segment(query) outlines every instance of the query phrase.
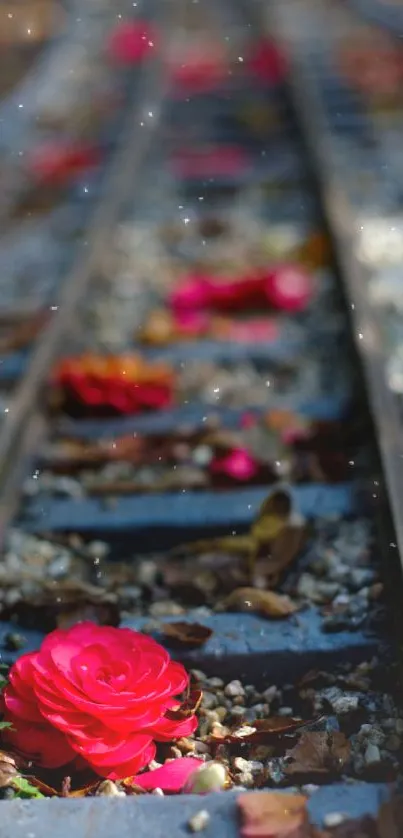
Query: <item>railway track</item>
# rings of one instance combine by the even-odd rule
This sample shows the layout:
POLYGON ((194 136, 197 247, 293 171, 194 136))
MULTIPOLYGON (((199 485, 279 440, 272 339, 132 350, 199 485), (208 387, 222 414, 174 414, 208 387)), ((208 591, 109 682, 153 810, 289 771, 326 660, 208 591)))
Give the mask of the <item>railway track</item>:
MULTIPOLYGON (((38 646, 47 631, 85 619, 142 630, 158 639, 191 670, 204 692, 198 733, 157 754, 159 761, 198 752, 225 765, 230 790, 226 795, 184 796, 158 801, 149 796, 133 801, 91 800, 47 801, 9 802, 3 819, 16 838, 44 826, 59 838, 68 832, 131 835, 134 806, 139 834, 160 833, 170 817, 171 833, 181 836, 195 812, 207 809, 210 833, 237 834, 236 801, 240 789, 303 790, 313 820, 330 828, 346 818, 373 815, 390 783, 401 781, 403 714, 401 700, 399 624, 400 579, 398 499, 387 491, 397 489, 398 413, 377 331, 379 319, 366 297, 367 281, 358 268, 356 219, 362 199, 351 172, 347 183, 336 166, 337 152, 318 91, 332 81, 336 111, 344 115, 336 74, 321 73, 312 10, 303 2, 301 20, 292 2, 266 20, 260 5, 246 10, 226 4, 183 19, 184 8, 169 35, 173 65, 163 103, 151 97, 142 143, 133 150, 129 140, 116 164, 111 201, 102 205, 88 244, 88 257, 71 273, 58 311, 39 342, 0 432, 0 517, 3 558, 0 639, 5 663, 38 646), (279 734, 272 732, 273 718, 284 721, 279 734), (184 49, 205 59, 193 65, 184 49)), ((351 155, 365 145, 364 126, 346 131, 358 122, 353 108, 343 124, 351 155)), ((340 29, 330 27, 322 51, 330 50, 329 41, 340 29)), ((323 16, 333 9, 323 2, 323 16)))
MULTIPOLYGON (((58 303, 58 295, 85 240, 88 226, 104 191, 114 156, 118 155, 123 144, 128 115, 137 109, 141 120, 145 76, 155 51, 151 38, 158 15, 158 3, 148 4, 146 12, 141 4, 121 3, 112 7, 108 2, 82 8, 80 13, 74 4, 66 4, 63 33, 40 52, 36 62, 0 103, 0 118, 4 126, 0 146, 0 164, 4 170, 0 215, 0 257, 2 265, 1 295, 0 380, 2 411, 6 410, 10 392, 25 370, 31 349, 58 303), (137 54, 129 56, 123 52, 125 37, 135 48, 137 39, 137 54), (142 51, 142 31, 147 36, 146 49, 142 51)), ((30 14, 20 6, 18 14, 30 14)))

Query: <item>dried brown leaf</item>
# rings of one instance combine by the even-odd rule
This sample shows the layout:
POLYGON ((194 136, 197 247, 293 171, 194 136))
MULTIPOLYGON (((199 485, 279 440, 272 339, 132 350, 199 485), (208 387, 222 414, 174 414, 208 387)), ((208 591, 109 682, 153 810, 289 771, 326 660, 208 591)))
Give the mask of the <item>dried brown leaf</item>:
POLYGON ((311 774, 340 773, 350 758, 350 743, 342 732, 325 732, 307 732, 302 734, 298 743, 285 756, 293 760, 285 766, 286 775, 304 774, 311 774))
POLYGON ((267 563, 268 584, 274 585, 278 582, 278 578, 293 562, 298 557, 307 541, 308 535, 308 528, 305 526, 294 526, 287 523, 272 544, 270 557, 267 563))
POLYGON ((253 725, 243 725, 224 734, 214 733, 210 740, 215 744, 229 744, 244 743, 263 744, 285 734, 292 734, 302 727, 316 723, 318 719, 305 720, 276 716, 265 719, 255 720, 253 725))
POLYGON ((270 493, 261 506, 258 515, 258 519, 268 516, 272 516, 283 519, 288 519, 292 510, 292 502, 289 493, 284 490, 277 490, 270 493))
POLYGON ((17 757, 10 753, 0 750, 0 788, 4 788, 10 785, 14 777, 18 775, 20 764, 17 757))
POLYGON ((263 591, 255 588, 245 587, 234 591, 223 601, 223 607, 229 611, 246 611, 252 613, 257 613, 267 618, 274 619, 279 619, 287 617, 293 614, 297 611, 299 606, 288 596, 278 594, 272 591, 263 591))
POLYGON ((166 712, 166 717, 171 720, 178 721, 185 719, 197 712, 200 706, 203 696, 203 691, 197 688, 192 688, 186 698, 177 708, 166 712))
POLYGON ((200 624, 181 621, 169 623, 163 623, 160 627, 159 632, 169 641, 169 645, 173 648, 200 648, 211 637, 213 633, 212 629, 200 624))
POLYGON ((83 798, 94 795, 101 781, 97 779, 97 781, 89 784, 83 787, 69 792, 68 797, 71 798, 83 798))
POLYGON ((244 793, 236 800, 242 816, 241 838, 309 838, 310 830, 305 796, 295 794, 284 794, 275 792, 244 793))

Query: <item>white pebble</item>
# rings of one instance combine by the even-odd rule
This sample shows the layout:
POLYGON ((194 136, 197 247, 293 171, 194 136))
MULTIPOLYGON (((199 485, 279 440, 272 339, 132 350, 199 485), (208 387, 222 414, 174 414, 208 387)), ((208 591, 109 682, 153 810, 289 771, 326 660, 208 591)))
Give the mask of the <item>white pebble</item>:
POLYGON ((339 826, 346 819, 346 815, 342 813, 336 812, 326 814, 324 817, 324 823, 325 827, 329 828, 333 828, 339 826))
POLYGON ((309 796, 315 793, 319 790, 319 786, 318 786, 314 784, 306 784, 302 786, 302 791, 309 796))
POLYGON ((188 822, 188 826, 191 832, 199 832, 204 830, 208 825, 210 820, 210 816, 207 810, 199 810, 188 822))
POLYGON ((267 688, 262 694, 265 700, 269 705, 277 695, 277 688, 276 686, 272 686, 268 688, 267 688))
POLYGON ((233 680, 226 686, 224 692, 226 696, 231 697, 244 696, 244 688, 239 680, 233 680))
POLYGON ((359 701, 358 696, 354 695, 344 695, 339 698, 335 699, 332 703, 333 710, 336 714, 341 715, 346 714, 353 711, 357 709, 359 701))
POLYGON ((227 774, 224 765, 218 762, 212 761, 196 769, 188 779, 183 790, 186 793, 201 794, 205 794, 209 792, 219 791, 224 788, 227 780, 227 774))
POLYGON ((365 754, 365 761, 368 765, 377 763, 381 761, 381 755, 378 746, 371 743, 369 743, 366 749, 365 754))

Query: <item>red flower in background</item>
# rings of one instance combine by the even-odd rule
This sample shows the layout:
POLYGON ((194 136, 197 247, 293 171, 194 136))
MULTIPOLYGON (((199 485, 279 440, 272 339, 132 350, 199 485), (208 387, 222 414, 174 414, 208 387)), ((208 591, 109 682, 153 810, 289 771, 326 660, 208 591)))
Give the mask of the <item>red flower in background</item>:
POLYGON ((312 298, 314 289, 311 275, 298 265, 284 264, 267 270, 263 270, 232 280, 217 280, 216 278, 203 275, 188 275, 173 292, 170 298, 170 305, 175 313, 203 309, 208 309, 218 312, 243 312, 271 308, 287 312, 296 312, 304 310, 312 298))
POLYGON ((157 38, 157 34, 148 23, 141 21, 122 21, 113 31, 110 36, 108 46, 108 51, 109 55, 114 62, 125 65, 136 64, 144 60, 145 58, 155 46, 157 38))
POLYGON ((247 449, 241 448, 235 448, 228 452, 222 455, 216 455, 210 464, 210 470, 213 475, 229 477, 240 482, 248 482, 254 478, 259 472, 259 465, 247 449))
POLYGON ((40 146, 30 154, 27 165, 30 173, 40 183, 58 186, 62 186, 77 177, 83 172, 100 164, 102 157, 100 150, 94 146, 90 145, 58 142, 51 142, 40 146))
POLYGON ((182 665, 171 660, 168 652, 153 639, 132 630, 97 626, 91 623, 81 623, 68 630, 56 630, 47 636, 38 652, 24 655, 11 668, 7 685, 2 696, 5 720, 12 723, 13 729, 3 730, 3 739, 24 757, 43 767, 53 768, 67 764, 79 755, 99 776, 117 779, 129 777, 148 765, 155 755, 155 741, 167 741, 194 733, 198 721, 193 714, 185 719, 175 718, 181 703, 175 698, 188 687, 188 676, 182 665))
POLYGON ((89 407, 110 409, 123 414, 133 414, 146 410, 167 408, 172 404, 174 391, 174 373, 168 365, 157 363, 149 364, 138 356, 127 356, 107 357, 87 355, 80 358, 67 359, 60 364, 55 373, 53 379, 56 386, 61 388, 65 397, 89 407))
POLYGON ((287 73, 287 65, 284 57, 277 46, 267 39, 263 39, 254 45, 248 60, 248 65, 249 69, 259 80, 275 84, 284 80, 287 73))
POLYGON ((186 149, 173 156, 171 163, 173 172, 177 177, 186 179, 216 177, 229 177, 238 176, 246 171, 250 165, 249 157, 241 148, 234 146, 217 146, 207 149, 186 149))

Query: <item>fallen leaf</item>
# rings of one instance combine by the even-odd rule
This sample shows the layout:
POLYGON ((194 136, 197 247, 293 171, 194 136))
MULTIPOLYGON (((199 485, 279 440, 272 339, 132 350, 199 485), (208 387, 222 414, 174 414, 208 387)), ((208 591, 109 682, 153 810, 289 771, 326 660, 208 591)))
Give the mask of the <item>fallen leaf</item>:
POLYGON ((26 775, 25 779, 29 784, 40 792, 41 796, 50 797, 60 797, 61 793, 59 792, 51 786, 44 782, 40 779, 35 776, 31 775, 26 775))
POLYGON ((267 561, 267 570, 266 581, 269 586, 275 586, 278 582, 279 577, 293 562, 300 554, 307 541, 308 535, 308 529, 305 525, 299 526, 287 524, 278 535, 272 545, 269 559, 267 561))
POLYGON ((295 794, 285 794, 274 792, 243 793, 237 800, 237 805, 241 812, 242 821, 241 832, 241 838, 309 838, 310 830, 305 796, 295 794))
POLYGON ((272 493, 266 498, 261 507, 254 523, 251 528, 251 534, 258 547, 268 544, 281 533, 288 521, 291 514, 292 508, 291 498, 288 493, 282 490, 279 490, 272 493))
POLYGON ((228 734, 221 736, 216 734, 211 737, 211 741, 216 744, 226 744, 247 743, 262 744, 279 736, 293 733, 302 727, 316 723, 318 719, 305 720, 276 716, 265 719, 255 720, 252 725, 244 725, 232 730, 228 734))
POLYGON ((213 633, 212 629, 200 624, 181 621, 178 622, 164 623, 160 626, 159 632, 169 641, 169 645, 173 648, 200 648, 211 637, 213 633))
POLYGON ((134 785, 148 791, 159 788, 166 793, 176 793, 180 792, 190 776, 204 764, 203 761, 194 757, 182 757, 166 763, 161 767, 127 779, 122 784, 126 786, 134 785))
POLYGON ((40 799, 45 797, 39 790, 36 785, 34 785, 25 777, 18 776, 13 778, 11 785, 15 789, 16 793, 16 797, 24 799, 40 799))
POLYGON ((309 774, 340 773, 349 760, 350 754, 350 743, 342 732, 324 732, 307 732, 302 734, 300 740, 291 750, 286 753, 286 757, 292 759, 284 768, 286 775, 303 774, 309 774))
MULTIPOLYGON (((79 799, 91 796, 95 793, 100 784, 100 780, 91 783, 83 787, 69 792, 67 796, 70 798, 79 798, 79 799)), ((61 796, 64 796, 62 792, 61 796)))
POLYGON ((251 613, 258 613, 265 617, 273 619, 280 619, 289 616, 297 611, 299 607, 290 597, 278 594, 272 591, 263 591, 255 588, 245 587, 233 591, 222 603, 225 610, 232 611, 247 611, 251 613))
POLYGON ((378 814, 376 822, 377 827, 376 834, 380 838, 400 838, 403 833, 403 799, 401 795, 395 794, 381 804, 378 814))
POLYGON ((178 721, 185 719, 194 714, 200 706, 203 696, 202 690, 193 687, 183 702, 179 704, 177 708, 172 710, 168 710, 165 715, 167 719, 178 721))
POLYGON ((5 788, 11 784, 18 774, 18 757, 16 757, 12 754, 1 750, 0 753, 0 788, 5 788))

